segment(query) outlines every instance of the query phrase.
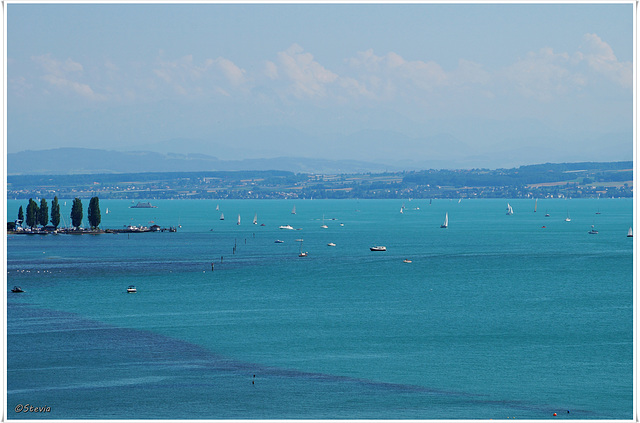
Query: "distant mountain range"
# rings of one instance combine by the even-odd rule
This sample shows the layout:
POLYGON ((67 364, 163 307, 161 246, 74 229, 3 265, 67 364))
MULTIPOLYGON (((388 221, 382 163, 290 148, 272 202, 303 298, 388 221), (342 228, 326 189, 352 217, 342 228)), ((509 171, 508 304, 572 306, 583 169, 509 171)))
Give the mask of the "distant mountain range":
POLYGON ((230 160, 221 160, 215 157, 203 154, 195 154, 159 153, 147 151, 133 151, 125 152, 108 150, 77 148, 61 148, 48 150, 26 151, 7 154, 7 175, 68 174, 126 173, 149 172, 180 172, 213 171, 264 170, 284 170, 299 173, 357 173, 394 171, 401 170, 400 167, 362 161, 285 157, 258 159, 230 160))

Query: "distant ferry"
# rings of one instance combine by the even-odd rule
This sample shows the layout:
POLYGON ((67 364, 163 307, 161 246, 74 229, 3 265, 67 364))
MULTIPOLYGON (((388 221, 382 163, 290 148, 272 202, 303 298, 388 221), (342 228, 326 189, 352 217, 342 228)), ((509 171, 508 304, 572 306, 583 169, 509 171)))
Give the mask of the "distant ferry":
POLYGON ((129 207, 132 208, 157 208, 157 206, 154 206, 152 205, 148 202, 138 202, 136 205, 132 206, 129 207))

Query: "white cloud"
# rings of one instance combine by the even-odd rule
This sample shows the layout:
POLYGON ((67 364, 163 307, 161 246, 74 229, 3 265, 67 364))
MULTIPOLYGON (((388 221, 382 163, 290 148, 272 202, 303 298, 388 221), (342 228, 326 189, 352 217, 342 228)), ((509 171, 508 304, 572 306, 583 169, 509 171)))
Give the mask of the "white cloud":
POLYGON ((286 50, 277 54, 277 66, 271 62, 274 66, 267 64, 267 76, 273 79, 285 80, 288 85, 288 91, 297 98, 325 97, 327 94, 327 87, 338 80, 338 75, 327 69, 317 62, 313 60, 313 55, 309 53, 305 53, 303 48, 296 44, 294 44, 286 50))
POLYGON ((241 88, 246 82, 246 71, 225 58, 207 59, 201 64, 195 63, 192 55, 187 55, 175 60, 160 60, 153 72, 161 81, 172 86, 176 93, 182 96, 200 96, 210 94, 222 94, 229 97, 230 88, 241 88))
POLYGON ((580 52, 580 58, 585 59, 590 68, 603 75, 609 79, 625 87, 631 87, 633 82, 632 75, 633 67, 631 62, 619 62, 613 51, 613 49, 596 34, 585 34, 583 38, 584 42, 584 53, 580 52))
POLYGON ((224 58, 220 57, 212 61, 222 72, 226 77, 233 85, 238 86, 245 82, 245 77, 246 71, 242 69, 237 66, 231 61, 224 58))
POLYGON ((61 88, 65 89, 69 89, 73 92, 82 96, 89 99, 96 100, 103 100, 104 97, 95 93, 94 92, 89 85, 70 80, 60 77, 53 75, 46 75, 42 78, 48 82, 52 85, 61 88))
POLYGON ((53 58, 50 53, 44 55, 31 57, 32 61, 41 66, 46 72, 42 79, 50 85, 67 92, 71 92, 91 100, 104 100, 105 96, 95 93, 93 89, 86 83, 80 82, 76 79, 82 77, 84 69, 81 63, 76 62, 69 58, 63 61, 53 58))
POLYGON ((269 79, 274 80, 278 78, 278 72, 277 65, 271 61, 267 61, 265 64, 264 69, 264 73, 269 79))
POLYGON ((550 101, 558 95, 567 93, 571 89, 585 84, 584 77, 570 69, 571 59, 567 53, 555 53, 551 47, 541 48, 538 52, 530 52, 523 58, 506 68, 503 72, 506 80, 512 84, 516 90, 526 97, 530 97, 543 101, 550 101))

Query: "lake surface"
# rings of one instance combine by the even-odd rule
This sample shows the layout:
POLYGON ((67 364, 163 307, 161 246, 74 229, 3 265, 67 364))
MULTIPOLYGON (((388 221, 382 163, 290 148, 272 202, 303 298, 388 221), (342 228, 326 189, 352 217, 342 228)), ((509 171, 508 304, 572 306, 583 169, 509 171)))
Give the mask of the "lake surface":
MULTIPOLYGON (((101 200, 102 228, 121 228, 126 225, 180 226, 177 233, 7 236, 7 286, 22 286, 24 294, 7 293, 7 378, 9 419, 502 419, 633 419, 633 239, 625 236, 634 219, 632 199, 540 199, 534 213, 534 200, 509 200, 515 214, 506 216, 507 200, 404 200, 387 200, 157 200, 155 209, 132 209, 130 200, 101 200), (51 408, 44 412, 15 412, 16 405, 51 408), (387 252, 369 251, 375 245, 387 246, 387 252), (138 293, 126 294, 128 285, 136 285, 138 293), (447 212, 450 227, 440 229, 447 212), (301 230, 278 229, 285 224, 301 230), (587 234, 593 224, 599 234, 587 234)), ((27 201, 7 201, 8 218, 12 220, 27 201)), ((61 214, 68 225, 72 200, 61 200, 61 214)))

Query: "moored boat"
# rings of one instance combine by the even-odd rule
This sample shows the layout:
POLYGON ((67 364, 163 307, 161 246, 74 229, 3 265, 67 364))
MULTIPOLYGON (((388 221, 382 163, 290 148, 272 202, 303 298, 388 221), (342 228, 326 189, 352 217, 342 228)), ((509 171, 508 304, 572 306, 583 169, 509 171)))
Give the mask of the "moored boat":
POLYGON ((370 251, 386 251, 386 247, 384 246, 373 246, 375 247, 370 247, 370 251))
POLYGON ((127 289, 127 293, 136 293, 137 291, 136 287, 132 285, 130 285, 127 289))

